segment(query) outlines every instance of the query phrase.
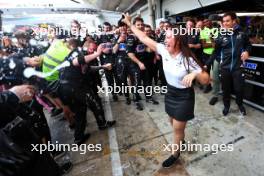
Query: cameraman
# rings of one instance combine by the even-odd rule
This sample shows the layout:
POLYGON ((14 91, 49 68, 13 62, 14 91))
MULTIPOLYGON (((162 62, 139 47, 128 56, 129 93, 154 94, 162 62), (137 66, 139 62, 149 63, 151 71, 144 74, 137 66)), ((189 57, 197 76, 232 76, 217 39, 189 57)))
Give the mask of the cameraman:
POLYGON ((29 85, 19 85, 21 86, 16 86, 6 91, 0 92, 0 114, 4 114, 5 116, 0 118, 0 128, 4 127, 5 125, 13 119, 14 115, 16 115, 14 111, 19 105, 19 103, 23 103, 32 100, 33 96, 35 92, 34 87, 29 85))
MULTIPOLYGON (((0 144, 0 175, 11 176, 47 176, 45 175, 54 176, 59 176, 63 174, 63 172, 55 162, 51 155, 47 151, 40 155, 38 152, 33 152, 31 144, 40 143, 42 142, 35 133, 36 132, 30 130, 35 127, 30 126, 30 122, 27 120, 23 120, 24 123, 20 123, 18 127, 14 126, 11 128, 17 128, 19 129, 3 128, 10 124, 15 119, 20 116, 25 116, 24 112, 21 113, 21 105, 23 109, 22 103, 31 101, 34 96, 35 92, 33 86, 27 85, 19 85, 21 86, 16 86, 6 91, 0 93, 0 113, 6 115, 0 118, 0 127, 1 131, 0 144), (9 133, 12 133, 12 138, 13 146, 20 148, 16 149, 10 151, 10 147, 4 139, 5 138, 10 139, 9 133), (19 133, 16 133, 16 130, 20 130, 23 134, 19 133), (22 149, 22 153, 17 151, 22 149), (30 128, 25 128, 28 126, 30 128)), ((28 114, 29 117, 32 114, 28 114)))
MULTIPOLYGON (((0 102, 1 106, 0 109, 0 113, 5 115, 5 117, 0 118, 1 127, 3 127, 14 119, 18 116, 27 121, 32 129, 39 139, 38 143, 46 143, 47 141, 51 141, 51 137, 49 129, 46 118, 41 105, 38 104, 35 98, 36 90, 39 86, 40 82, 36 78, 26 79, 23 74, 24 69, 27 67, 21 56, 15 55, 17 56, 10 56, 5 59, 0 59, 0 84, 6 84, 10 86, 26 84, 32 84, 35 86, 21 86, 21 88, 11 88, 9 91, 1 92, 1 97, 0 102), (30 102, 27 100, 31 100, 30 102)), ((44 166, 45 168, 45 162, 50 162, 53 166, 52 162, 54 162, 52 158, 50 160, 50 153, 46 153, 47 156, 42 155, 39 159, 43 158, 44 166)), ((71 169, 72 165, 69 161, 62 166, 63 172, 67 172, 71 169)), ((57 163, 53 164, 56 166, 54 173, 56 173, 58 169, 57 163)), ((20 140, 24 146, 23 136, 20 140)), ((33 65, 34 61, 34 57, 31 62, 33 65)), ((30 137, 30 135, 23 135, 25 138, 26 136, 30 137)), ((53 175, 53 171, 49 174, 53 175)), ((26 145, 27 140, 25 140, 26 145)), ((47 173, 45 171, 42 173, 47 173)), ((50 175, 46 174, 44 175, 50 175)))

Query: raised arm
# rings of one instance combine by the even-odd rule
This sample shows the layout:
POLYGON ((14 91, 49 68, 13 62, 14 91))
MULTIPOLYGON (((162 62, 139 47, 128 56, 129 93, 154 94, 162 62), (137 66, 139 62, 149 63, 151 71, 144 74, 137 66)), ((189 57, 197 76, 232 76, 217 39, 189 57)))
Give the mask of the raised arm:
POLYGON ((157 50, 157 42, 156 42, 150 38, 143 32, 138 29, 133 25, 132 26, 131 19, 131 18, 128 13, 127 14, 123 14, 125 18, 124 17, 123 22, 127 24, 131 29, 132 31, 139 40, 146 45, 152 50, 156 52, 157 50))
POLYGON ((98 47, 96 52, 92 54, 84 56, 84 58, 80 57, 82 58, 75 57, 77 58, 74 58, 72 62, 74 66, 78 66, 83 64, 88 63, 93 60, 100 56, 102 52, 103 48, 101 44, 98 46, 98 47))

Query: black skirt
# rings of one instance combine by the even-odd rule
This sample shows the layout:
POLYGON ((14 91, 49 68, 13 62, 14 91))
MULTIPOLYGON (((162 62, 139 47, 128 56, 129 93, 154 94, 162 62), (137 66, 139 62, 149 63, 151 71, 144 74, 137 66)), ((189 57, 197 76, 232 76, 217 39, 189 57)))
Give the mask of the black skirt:
POLYGON ((170 85, 167 85, 167 92, 165 96, 165 110, 169 116, 179 121, 186 121, 190 120, 194 118, 194 111, 195 97, 194 90, 191 86, 191 88, 186 88, 182 89, 176 88, 170 85))

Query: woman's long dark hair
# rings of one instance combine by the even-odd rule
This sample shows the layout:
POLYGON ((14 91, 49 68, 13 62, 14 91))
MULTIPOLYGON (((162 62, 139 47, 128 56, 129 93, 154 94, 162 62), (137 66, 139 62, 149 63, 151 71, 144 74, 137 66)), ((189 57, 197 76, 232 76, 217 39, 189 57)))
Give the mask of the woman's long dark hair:
POLYGON ((179 49, 181 52, 184 58, 185 60, 186 58, 186 63, 185 61, 183 62, 186 69, 189 74, 190 70, 190 67, 195 67, 191 64, 190 60, 190 57, 193 58, 194 61, 200 66, 203 71, 204 69, 204 68, 202 64, 197 58, 193 52, 191 50, 188 45, 187 39, 187 35, 176 34, 172 34, 174 35, 175 43, 175 48, 178 44, 179 49))

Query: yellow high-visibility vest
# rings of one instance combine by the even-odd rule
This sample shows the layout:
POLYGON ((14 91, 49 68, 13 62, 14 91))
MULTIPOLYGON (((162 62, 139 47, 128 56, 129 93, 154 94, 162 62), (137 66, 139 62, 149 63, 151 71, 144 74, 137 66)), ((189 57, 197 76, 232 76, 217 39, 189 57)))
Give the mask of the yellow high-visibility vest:
MULTIPOLYGON (((42 67, 42 72, 47 73, 54 69, 54 68, 62 63, 71 51, 65 44, 63 41, 59 40, 54 40, 51 45, 45 53, 41 57, 43 58, 42 67)), ((52 74, 52 75, 45 78, 47 81, 51 81, 58 80, 59 78, 59 71, 57 71, 52 74)))

